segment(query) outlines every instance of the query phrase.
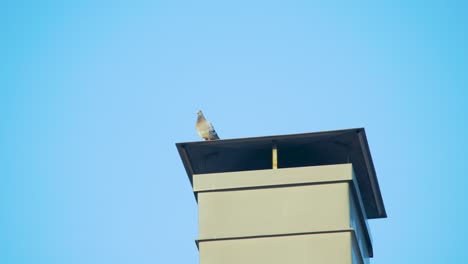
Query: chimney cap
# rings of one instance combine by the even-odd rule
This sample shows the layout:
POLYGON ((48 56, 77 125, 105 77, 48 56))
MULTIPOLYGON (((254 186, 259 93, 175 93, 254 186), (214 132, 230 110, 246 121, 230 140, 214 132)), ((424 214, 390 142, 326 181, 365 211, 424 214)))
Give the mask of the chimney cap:
POLYGON ((352 163, 356 176, 366 212, 367 218, 383 218, 387 217, 367 140, 364 128, 349 129, 309 133, 258 137, 192 142, 176 143, 176 145, 190 181, 193 187, 193 174, 200 174, 268 169, 272 169, 272 147, 276 144, 278 151, 278 169, 282 168, 352 163))

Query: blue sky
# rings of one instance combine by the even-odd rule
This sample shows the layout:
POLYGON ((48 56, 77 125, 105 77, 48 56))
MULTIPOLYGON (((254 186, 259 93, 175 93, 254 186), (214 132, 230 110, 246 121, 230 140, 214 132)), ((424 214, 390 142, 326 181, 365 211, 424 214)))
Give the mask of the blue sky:
POLYGON ((173 143, 199 140, 194 129, 197 109, 203 109, 223 139, 365 127, 388 214, 388 219, 370 221, 374 240, 374 264, 399 263, 460 263, 468 261, 467 203, 468 139, 468 101, 467 6, 460 1, 398 1, 353 3, 324 1, 234 1, 227 4, 216 1, 30 1, 12 1, 2 4, 0 84, 0 263, 198 263, 198 253, 193 240, 197 237, 197 209, 190 185, 173 143))

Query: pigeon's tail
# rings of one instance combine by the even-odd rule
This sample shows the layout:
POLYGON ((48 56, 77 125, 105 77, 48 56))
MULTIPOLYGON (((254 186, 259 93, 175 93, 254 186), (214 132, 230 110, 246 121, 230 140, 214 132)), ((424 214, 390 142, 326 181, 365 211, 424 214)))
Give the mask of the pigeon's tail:
POLYGON ((209 137, 210 135, 210 140, 218 140, 220 139, 216 131, 215 130, 211 131, 210 132, 209 137))

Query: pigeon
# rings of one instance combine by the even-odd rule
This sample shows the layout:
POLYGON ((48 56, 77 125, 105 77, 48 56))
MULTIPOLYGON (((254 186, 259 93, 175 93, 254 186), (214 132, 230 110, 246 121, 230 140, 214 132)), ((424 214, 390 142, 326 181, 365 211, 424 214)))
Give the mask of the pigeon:
POLYGON ((204 140, 209 141, 214 140, 218 140, 220 139, 217 134, 212 124, 207 120, 205 118, 202 111, 200 109, 197 113, 198 119, 197 117, 196 126, 196 130, 197 132, 204 140))

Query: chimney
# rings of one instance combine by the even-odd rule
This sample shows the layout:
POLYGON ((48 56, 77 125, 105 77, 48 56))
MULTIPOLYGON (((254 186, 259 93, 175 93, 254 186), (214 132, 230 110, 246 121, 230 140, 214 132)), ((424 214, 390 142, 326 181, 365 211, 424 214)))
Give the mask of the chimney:
POLYGON ((200 256, 200 264, 308 264, 312 263, 331 264, 365 264, 373 255, 372 238, 367 219, 386 218, 386 213, 364 129, 358 128, 345 130, 300 134, 185 143, 176 144, 193 189, 199 212, 199 237, 196 241, 200 256))

